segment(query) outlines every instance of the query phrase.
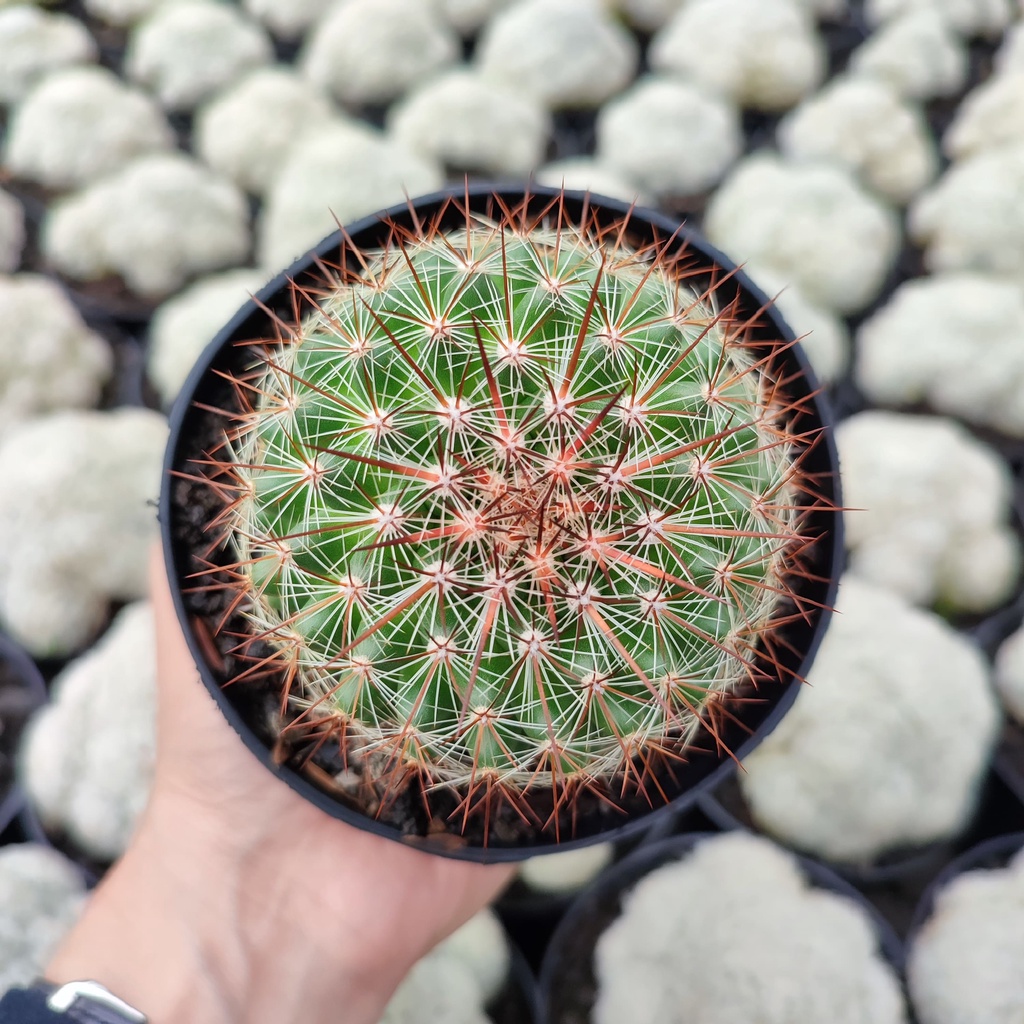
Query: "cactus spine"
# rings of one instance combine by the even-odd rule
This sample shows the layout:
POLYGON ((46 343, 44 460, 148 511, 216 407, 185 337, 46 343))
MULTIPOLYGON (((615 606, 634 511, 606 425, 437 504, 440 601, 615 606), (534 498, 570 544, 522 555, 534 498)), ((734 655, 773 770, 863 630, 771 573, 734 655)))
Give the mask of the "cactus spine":
POLYGON ((614 795, 644 780, 653 762, 685 758, 688 746, 727 712, 730 695, 762 680, 765 632, 793 609, 789 582, 801 538, 794 491, 803 439, 786 431, 790 410, 764 356, 731 308, 718 309, 714 287, 695 290, 679 257, 630 248, 624 233, 565 224, 554 205, 545 218, 470 216, 461 230, 398 231, 385 250, 361 253, 359 271, 324 268, 313 311, 286 324, 259 373, 240 386, 250 401, 230 444, 230 471, 237 496, 225 514, 235 552, 234 585, 256 641, 271 645, 293 729, 338 740, 344 754, 371 760, 386 790, 415 775, 426 787, 456 787, 465 814, 546 786, 553 790, 555 811, 581 787, 614 795))

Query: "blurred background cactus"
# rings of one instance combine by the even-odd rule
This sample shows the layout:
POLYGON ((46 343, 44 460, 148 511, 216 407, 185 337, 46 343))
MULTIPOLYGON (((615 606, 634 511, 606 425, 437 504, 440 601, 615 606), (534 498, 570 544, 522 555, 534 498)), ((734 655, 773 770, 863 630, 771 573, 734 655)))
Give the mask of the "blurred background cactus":
POLYGON ((214 473, 217 489, 229 482, 234 497, 221 519, 236 557, 228 587, 249 621, 249 676, 272 668, 283 681, 284 732, 338 745, 347 766, 354 757, 389 794, 411 779, 460 791, 456 822, 506 801, 530 817, 525 791, 551 789, 550 818, 533 822, 560 837, 559 816, 583 789, 611 800, 629 790, 657 802, 660 779, 703 732, 714 738, 730 697, 778 680, 769 636, 779 621, 804 610, 792 587, 802 574, 799 460, 812 438, 792 434, 793 407, 776 358, 787 342, 753 340, 735 300, 723 306, 715 282, 697 287, 686 249, 631 247, 626 216, 610 226, 570 224, 557 197, 540 215, 505 208, 495 220, 467 213, 463 228, 394 229, 390 246, 358 254, 357 271, 325 266, 315 287, 294 285, 297 310, 305 300, 313 311, 279 323, 281 338, 257 368, 234 381, 244 405, 214 473))

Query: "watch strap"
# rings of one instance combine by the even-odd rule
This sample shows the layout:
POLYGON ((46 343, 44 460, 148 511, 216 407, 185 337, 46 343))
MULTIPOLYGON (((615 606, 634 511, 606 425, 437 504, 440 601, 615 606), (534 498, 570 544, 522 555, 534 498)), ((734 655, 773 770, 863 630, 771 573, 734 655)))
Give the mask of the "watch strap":
POLYGON ((78 981, 59 986, 43 981, 26 988, 11 989, 0 1000, 0 1024, 147 1024, 146 1016, 109 992, 105 987, 94 981, 78 981))

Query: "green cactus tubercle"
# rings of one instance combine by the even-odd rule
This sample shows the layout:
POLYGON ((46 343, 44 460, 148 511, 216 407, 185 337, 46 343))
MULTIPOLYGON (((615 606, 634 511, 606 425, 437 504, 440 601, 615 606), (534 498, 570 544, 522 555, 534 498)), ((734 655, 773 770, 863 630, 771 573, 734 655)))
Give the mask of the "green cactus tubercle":
POLYGON ((486 778, 512 791, 579 780, 611 780, 652 749, 684 749, 713 716, 714 705, 754 678, 757 641, 786 603, 785 565, 795 533, 793 437, 787 436, 775 386, 735 318, 715 305, 714 288, 699 294, 672 260, 591 230, 536 224, 530 230, 478 218, 459 230, 401 237, 385 250, 364 254, 360 273, 326 275, 314 308, 272 350, 231 449, 240 497, 232 509, 233 544, 244 571, 250 627, 288 666, 290 709, 312 728, 334 725, 351 748, 381 754, 398 770, 417 769, 431 785, 473 786, 486 778))

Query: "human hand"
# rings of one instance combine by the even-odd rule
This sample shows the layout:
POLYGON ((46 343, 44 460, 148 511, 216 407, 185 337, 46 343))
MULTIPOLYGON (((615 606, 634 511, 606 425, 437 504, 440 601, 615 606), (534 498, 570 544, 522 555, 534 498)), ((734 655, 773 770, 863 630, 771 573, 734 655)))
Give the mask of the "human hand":
POLYGON ((159 714, 156 770, 150 803, 129 849, 93 897, 85 915, 52 962, 46 976, 56 982, 91 976, 148 1014, 153 1024, 165 1021, 308 1022, 374 1024, 397 983, 416 960, 490 900, 509 881, 510 869, 443 859, 386 840, 327 816, 266 770, 244 746, 201 683, 176 618, 158 550, 151 559, 151 585, 157 640, 159 714))

